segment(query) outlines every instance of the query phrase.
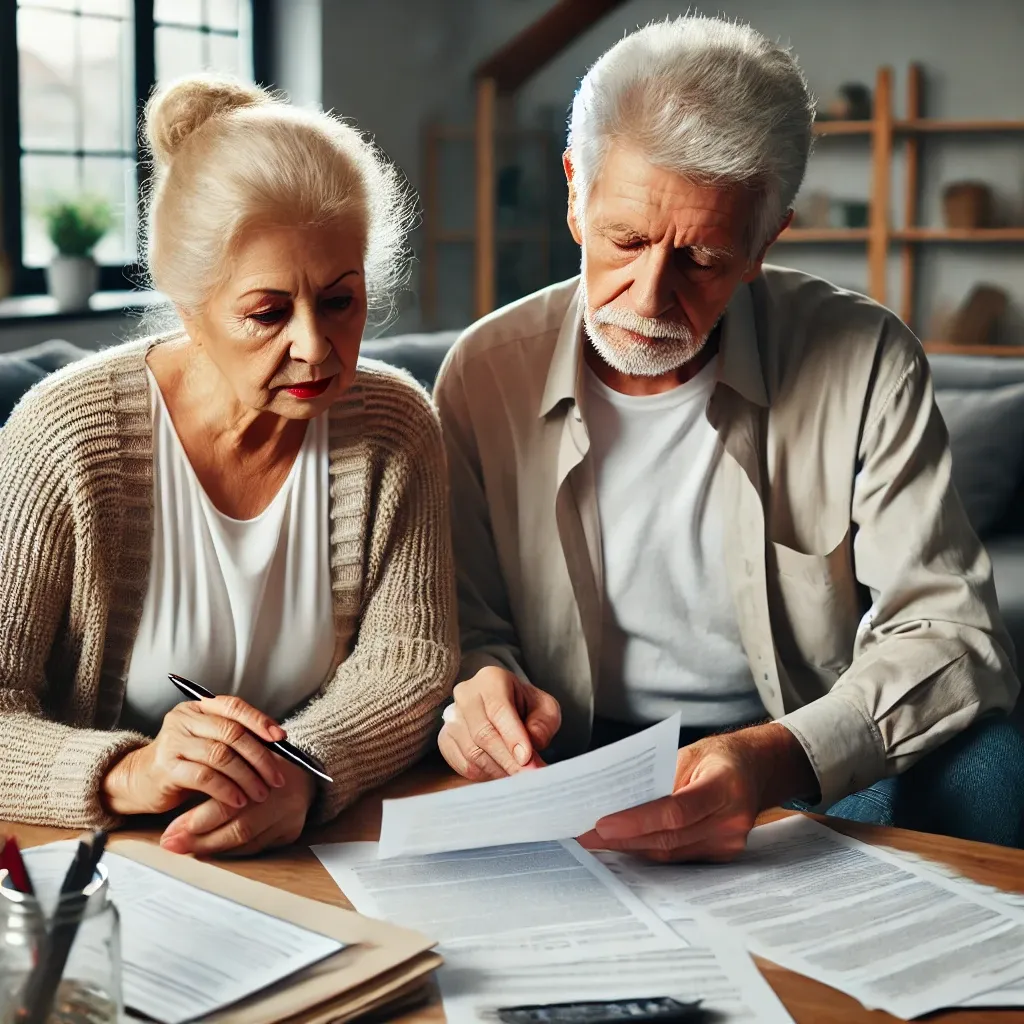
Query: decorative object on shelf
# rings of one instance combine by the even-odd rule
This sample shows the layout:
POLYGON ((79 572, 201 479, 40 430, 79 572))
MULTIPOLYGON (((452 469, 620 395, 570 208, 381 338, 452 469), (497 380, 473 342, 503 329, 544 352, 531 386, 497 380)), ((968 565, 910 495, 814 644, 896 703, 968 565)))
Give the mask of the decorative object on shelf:
POLYGON ((98 287, 98 268, 92 255, 94 248, 113 225, 113 217, 109 203, 98 197, 85 195, 53 202, 43 212, 49 236, 58 252, 46 269, 48 292, 56 300, 59 311, 78 311, 88 308, 88 300, 98 287))
POLYGON ((835 96, 829 100, 823 111, 817 111, 816 119, 820 121, 863 121, 870 120, 872 116, 872 102, 871 91, 866 85, 859 83, 846 83, 839 88, 835 96))
POLYGON ((942 198, 943 213, 946 226, 952 229, 978 229, 992 226, 992 213, 993 205, 991 188, 983 182, 969 181, 951 183, 944 188, 942 198))
POLYGON ((832 205, 832 226, 843 228, 867 228, 869 220, 869 204, 862 200, 835 200, 832 205))
POLYGON ((971 347, 991 345, 999 322, 1005 313, 1008 305, 1008 295, 1004 290, 993 285, 982 284, 974 287, 951 318, 945 332, 949 343, 959 347, 971 347))

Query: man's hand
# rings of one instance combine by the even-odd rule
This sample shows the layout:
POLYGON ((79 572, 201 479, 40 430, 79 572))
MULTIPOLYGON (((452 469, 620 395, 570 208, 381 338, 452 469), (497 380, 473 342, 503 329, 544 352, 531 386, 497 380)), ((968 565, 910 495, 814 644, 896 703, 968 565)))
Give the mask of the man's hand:
POLYGON ((759 812, 790 798, 812 796, 817 790, 817 778, 798 740, 783 726, 773 723, 701 740, 678 751, 674 795, 602 818, 580 841, 587 848, 623 851, 661 861, 730 861, 745 848, 747 836, 759 812))
POLYGON ((285 784, 272 792, 264 802, 249 805, 241 809, 210 799, 179 816, 165 830, 160 841, 163 848, 176 853, 189 853, 201 856, 228 854, 235 856, 253 854, 269 848, 291 844, 300 836, 316 790, 315 781, 308 773, 276 754, 272 754, 277 768, 285 779, 285 784))
POLYGON ((445 710, 443 727, 438 738, 438 746, 447 763, 460 775, 475 781, 505 777, 526 768, 540 767, 544 763, 536 753, 549 745, 561 724, 561 712, 557 701, 549 694, 521 680, 511 672, 497 667, 482 668, 472 679, 457 684, 454 690, 454 703, 445 710))

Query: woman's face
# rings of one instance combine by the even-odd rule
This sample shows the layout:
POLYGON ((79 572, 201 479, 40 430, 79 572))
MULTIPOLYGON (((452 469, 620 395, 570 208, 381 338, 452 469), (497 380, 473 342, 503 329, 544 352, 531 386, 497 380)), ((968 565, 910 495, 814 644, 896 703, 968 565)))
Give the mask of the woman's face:
POLYGON ((189 335, 217 367, 241 404, 254 411, 271 412, 290 419, 309 419, 319 414, 352 384, 367 313, 363 260, 364 233, 358 224, 345 220, 322 226, 286 227, 254 227, 242 233, 231 253, 228 275, 198 317, 184 319, 189 335))

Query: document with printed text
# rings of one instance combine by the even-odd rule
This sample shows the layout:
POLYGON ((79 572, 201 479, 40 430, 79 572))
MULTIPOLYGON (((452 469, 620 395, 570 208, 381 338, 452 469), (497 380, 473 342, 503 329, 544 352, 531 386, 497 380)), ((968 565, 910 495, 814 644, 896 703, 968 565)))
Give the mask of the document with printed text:
POLYGON ((611 853, 598 853, 600 860, 667 922, 704 913, 742 937, 750 951, 854 996, 865 1005, 909 1019, 1024 980, 1024 921, 1013 908, 909 862, 835 832, 808 818, 795 816, 752 830, 746 852, 730 865, 658 865, 611 853))
POLYGON ((507 778, 404 799, 384 801, 379 848, 380 858, 422 855, 576 837, 593 828, 599 818, 670 795, 674 784, 680 717, 678 713, 659 724, 609 746, 537 770, 523 771, 507 778))
MULTIPOLYGON (((183 1024, 230 1005, 344 949, 342 943, 203 890, 117 854, 108 852, 102 861, 109 873, 110 895, 121 917, 122 996, 127 1007, 164 1024, 183 1024)), ((75 845, 60 842, 27 850, 24 859, 37 887, 46 878, 62 878, 75 845), (53 855, 62 847, 65 855, 53 855)))
POLYGON ((667 926, 591 856, 573 841, 558 841, 380 861, 373 843, 332 844, 312 848, 358 911, 439 934, 445 965, 437 972, 448 1024, 493 1023, 495 1008, 528 1003, 671 996, 684 1000, 697 999, 721 1021, 783 1023, 792 1021, 741 945, 711 923, 703 925, 694 917, 667 926))

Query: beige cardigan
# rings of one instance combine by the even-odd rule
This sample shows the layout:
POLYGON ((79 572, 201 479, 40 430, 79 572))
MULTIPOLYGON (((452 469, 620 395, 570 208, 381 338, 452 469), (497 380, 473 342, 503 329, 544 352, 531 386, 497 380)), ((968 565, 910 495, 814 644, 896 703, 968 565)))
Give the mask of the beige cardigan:
MULTIPOLYGON (((128 665, 147 587, 153 522, 152 427, 145 355, 153 340, 111 349, 45 379, 24 398, 0 433, 0 818, 65 827, 111 827, 117 823, 99 800, 100 781, 110 766, 148 738, 118 728, 128 665)), ((330 410, 330 539, 338 665, 318 694, 284 723, 291 741, 319 757, 335 780, 315 801, 310 820, 326 821, 359 795, 412 764, 432 738, 436 709, 450 693, 458 658, 445 460, 436 416, 425 394, 402 374, 380 365, 362 364, 351 389, 330 410)))

